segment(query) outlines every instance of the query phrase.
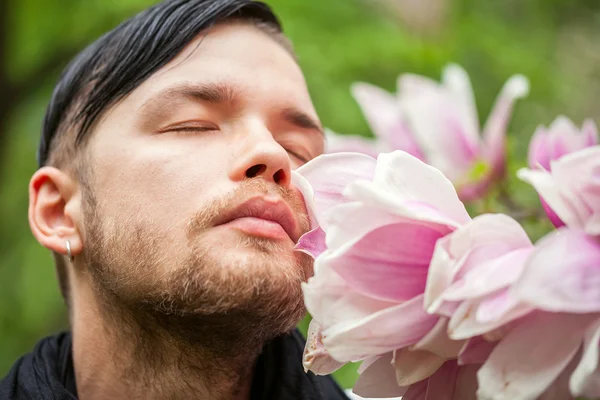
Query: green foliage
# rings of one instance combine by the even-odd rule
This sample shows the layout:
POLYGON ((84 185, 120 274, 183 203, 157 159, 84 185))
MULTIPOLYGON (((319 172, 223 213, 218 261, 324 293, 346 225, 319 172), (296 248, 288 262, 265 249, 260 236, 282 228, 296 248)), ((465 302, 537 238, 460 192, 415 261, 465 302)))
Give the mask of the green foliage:
MULTIPOLYGON (((449 19, 436 35, 419 35, 411 31, 372 1, 346 0, 270 0, 295 46, 317 109, 325 125, 339 132, 369 135, 369 129, 349 92, 350 84, 358 80, 372 83, 393 91, 397 74, 411 72, 438 78, 444 65, 452 61, 463 65, 471 76, 480 117, 484 121, 504 81, 513 73, 523 73, 531 79, 531 96, 517 105, 510 136, 509 179, 500 193, 485 204, 474 205, 472 211, 511 211, 510 205, 502 201, 503 192, 520 205, 533 210, 540 207, 534 191, 514 177, 515 170, 524 165, 529 138, 538 124, 548 124, 559 114, 565 114, 578 123, 586 116, 595 117, 598 112, 592 106, 599 93, 599 64, 594 47, 598 26, 598 2, 578 0, 506 0, 451 0, 449 19)), ((27 183, 35 168, 35 148, 44 109, 61 64, 51 62, 57 55, 72 54, 126 17, 152 3, 148 0, 4 0, 10 2, 7 68, 10 82, 24 82, 42 65, 47 65, 24 101, 10 117, 10 129, 0 165, 0 255, 0 283, 0 376, 4 373, 19 355, 31 349, 37 339, 65 326, 64 308, 56 285, 51 257, 31 236, 27 221, 28 194, 27 183)), ((524 225, 534 240, 550 230, 550 225, 538 212, 523 217, 524 225)), ((345 387, 351 387, 356 377, 356 366, 349 366, 335 374, 345 387)), ((478 174, 483 166, 478 166, 472 173, 478 174)), ((308 318, 300 326, 305 331, 308 318)))

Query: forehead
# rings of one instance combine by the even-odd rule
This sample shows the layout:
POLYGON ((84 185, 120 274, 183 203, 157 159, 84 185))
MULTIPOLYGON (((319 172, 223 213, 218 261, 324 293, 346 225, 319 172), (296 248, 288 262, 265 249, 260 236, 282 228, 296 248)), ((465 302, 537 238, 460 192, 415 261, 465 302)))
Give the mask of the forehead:
POLYGON ((314 111, 302 72, 289 50, 262 29, 247 23, 238 22, 222 23, 203 32, 191 42, 170 62, 147 80, 131 94, 132 100, 143 102, 167 88, 185 83, 216 84, 226 84, 233 87, 244 96, 258 100, 268 98, 274 101, 293 101, 296 105, 310 112, 314 111))

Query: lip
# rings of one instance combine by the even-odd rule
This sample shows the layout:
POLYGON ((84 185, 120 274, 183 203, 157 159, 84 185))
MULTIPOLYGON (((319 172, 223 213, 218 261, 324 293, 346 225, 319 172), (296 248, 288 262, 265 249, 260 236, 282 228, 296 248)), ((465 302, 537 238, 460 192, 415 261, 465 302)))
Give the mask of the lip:
POLYGON ((248 218, 254 218, 273 222, 279 224, 295 244, 299 238, 296 220, 289 206, 284 201, 279 198, 261 197, 256 197, 248 200, 221 215, 216 222, 215 226, 223 225, 236 220, 248 218))

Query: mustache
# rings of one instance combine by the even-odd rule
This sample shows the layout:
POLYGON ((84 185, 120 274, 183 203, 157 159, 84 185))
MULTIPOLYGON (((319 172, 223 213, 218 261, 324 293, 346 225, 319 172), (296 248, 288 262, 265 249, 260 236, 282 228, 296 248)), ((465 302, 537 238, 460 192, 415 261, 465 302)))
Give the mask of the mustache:
POLYGON ((301 194, 297 191, 272 183, 270 183, 261 178, 255 178, 241 182, 237 188, 230 192, 222 196, 211 201, 195 214, 192 217, 188 223, 186 230, 188 238, 191 240, 215 225, 215 222, 221 214, 237 206, 247 200, 258 195, 271 196, 276 196, 282 199, 291 209, 294 214, 298 224, 303 233, 308 232, 310 228, 310 224, 304 201, 301 194))

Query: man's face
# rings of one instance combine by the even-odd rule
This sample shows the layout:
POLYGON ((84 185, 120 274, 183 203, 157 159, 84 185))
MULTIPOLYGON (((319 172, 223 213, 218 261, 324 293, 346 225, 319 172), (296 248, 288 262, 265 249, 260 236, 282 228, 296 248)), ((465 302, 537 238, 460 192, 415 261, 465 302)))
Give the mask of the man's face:
POLYGON ((88 182, 84 190, 84 253, 98 287, 111 293, 124 305, 132 309, 141 307, 158 313, 182 315, 231 315, 237 313, 260 319, 273 318, 273 329, 291 329, 303 312, 300 283, 312 273, 312 263, 306 256, 292 251, 298 237, 309 229, 306 211, 299 192, 290 183, 292 169, 323 152, 323 136, 300 69, 287 50, 268 35, 252 25, 231 23, 217 26, 190 43, 183 52, 105 114, 96 126, 88 145, 89 161, 88 182))

